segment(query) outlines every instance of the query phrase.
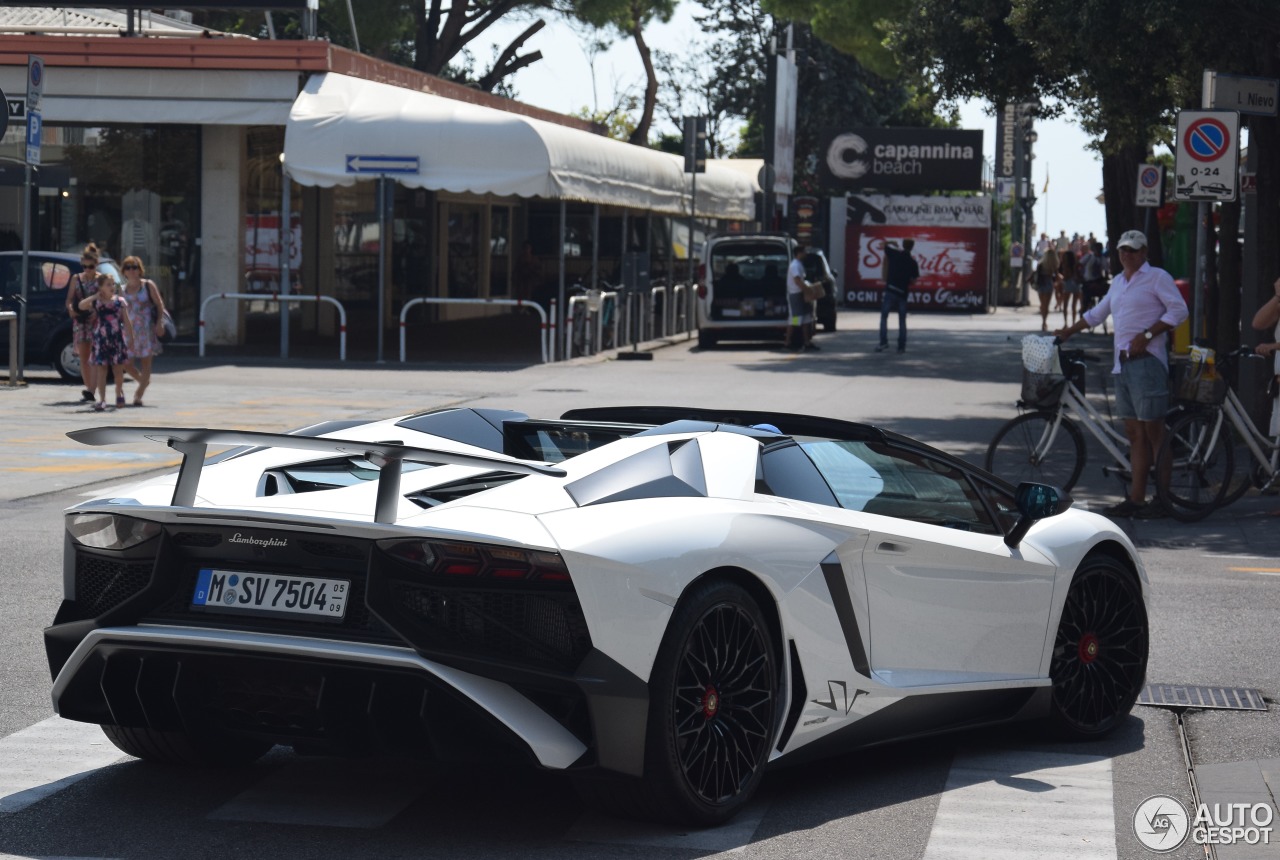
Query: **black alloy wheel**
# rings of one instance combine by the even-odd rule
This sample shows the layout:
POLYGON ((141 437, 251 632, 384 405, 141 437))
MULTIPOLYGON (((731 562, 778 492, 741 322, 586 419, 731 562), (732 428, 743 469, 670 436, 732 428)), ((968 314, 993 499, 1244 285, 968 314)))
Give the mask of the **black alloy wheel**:
POLYGON ((743 588, 728 582, 712 580, 695 585, 674 613, 658 655, 651 683, 649 739, 647 752, 646 787, 651 798, 666 809, 658 811, 660 818, 705 826, 726 822, 748 802, 759 783, 777 725, 780 679, 775 650, 765 618, 752 597, 743 588))
POLYGON ((1087 556, 1075 575, 1065 600, 1053 650, 1050 671, 1052 686, 1051 722, 1065 735, 1078 739, 1096 738, 1111 732, 1129 713, 1145 681, 1149 643, 1148 617, 1136 576, 1125 565, 1107 555, 1087 556))

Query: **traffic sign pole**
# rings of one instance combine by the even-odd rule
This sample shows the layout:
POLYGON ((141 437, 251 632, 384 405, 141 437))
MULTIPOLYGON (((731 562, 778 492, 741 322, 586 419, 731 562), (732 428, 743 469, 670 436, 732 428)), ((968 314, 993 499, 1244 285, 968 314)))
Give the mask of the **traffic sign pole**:
POLYGON ((27 322, 27 302, 29 286, 29 257, 31 237, 32 199, 32 165, 40 162, 42 96, 44 79, 44 62, 40 56, 28 55, 26 102, 27 131, 26 138, 26 154, 24 174, 24 202, 22 251, 20 287, 17 382, 23 382, 25 363, 25 349, 27 322))

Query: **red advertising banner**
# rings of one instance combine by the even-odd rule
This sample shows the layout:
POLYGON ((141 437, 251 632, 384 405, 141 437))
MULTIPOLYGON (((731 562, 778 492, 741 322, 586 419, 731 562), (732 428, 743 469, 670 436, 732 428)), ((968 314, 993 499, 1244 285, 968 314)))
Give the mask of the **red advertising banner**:
POLYGON ((846 305, 855 308, 880 308, 884 286, 884 246, 886 241, 895 241, 901 248, 905 239, 915 240, 911 254, 920 268, 920 277, 912 286, 908 295, 909 307, 915 311, 978 311, 985 308, 988 284, 989 248, 989 202, 981 198, 867 198, 888 216, 883 223, 847 224, 846 229, 846 305))

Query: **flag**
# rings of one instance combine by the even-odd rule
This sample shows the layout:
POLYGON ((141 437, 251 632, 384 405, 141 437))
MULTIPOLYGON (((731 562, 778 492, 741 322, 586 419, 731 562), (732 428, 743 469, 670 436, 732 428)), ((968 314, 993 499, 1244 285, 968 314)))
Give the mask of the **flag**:
POLYGON ((1046 167, 1046 177, 1044 185, 1042 190, 1042 194, 1047 194, 1049 187, 1049 172, 1047 164, 1046 167))

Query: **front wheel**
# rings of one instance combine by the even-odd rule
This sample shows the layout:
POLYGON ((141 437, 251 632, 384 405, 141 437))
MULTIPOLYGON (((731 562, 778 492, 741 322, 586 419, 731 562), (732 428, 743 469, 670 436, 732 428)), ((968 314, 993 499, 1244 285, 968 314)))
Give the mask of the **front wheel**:
POLYGON ((997 433, 987 449, 985 469, 1015 485, 1025 481, 1050 484, 1069 492, 1082 472, 1086 456, 1085 442, 1080 430, 1073 422, 1053 411, 1037 411, 1023 414, 1006 423, 997 433))
POLYGON ((82 382, 81 361, 70 332, 58 341, 52 352, 54 368, 63 380, 71 382, 82 382))
POLYGON ((1050 670, 1052 689, 1050 723, 1061 733, 1073 739, 1094 739, 1111 732, 1130 711, 1145 680, 1149 646, 1148 620, 1144 600, 1134 573, 1110 555, 1087 556, 1077 571, 1066 596, 1052 654, 1050 670))
POLYGON ((1166 427, 1156 466, 1156 482, 1157 496, 1172 517, 1183 522, 1199 521, 1222 504, 1234 471, 1234 454, 1230 432, 1221 419, 1222 412, 1216 410, 1208 412, 1187 412, 1177 417, 1166 427))

